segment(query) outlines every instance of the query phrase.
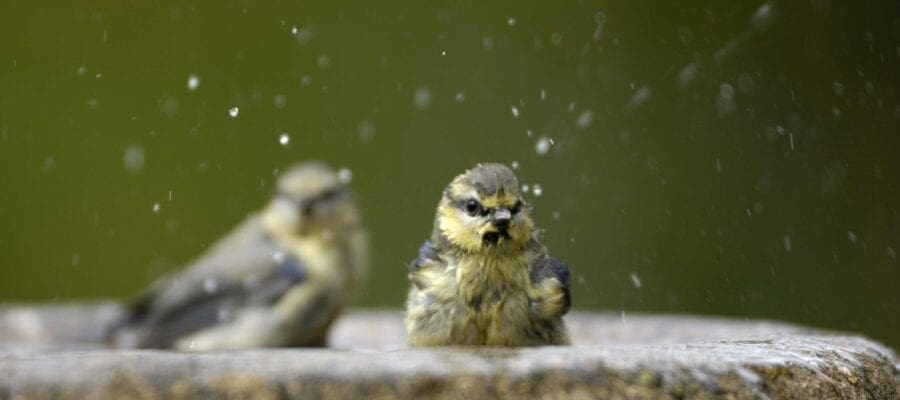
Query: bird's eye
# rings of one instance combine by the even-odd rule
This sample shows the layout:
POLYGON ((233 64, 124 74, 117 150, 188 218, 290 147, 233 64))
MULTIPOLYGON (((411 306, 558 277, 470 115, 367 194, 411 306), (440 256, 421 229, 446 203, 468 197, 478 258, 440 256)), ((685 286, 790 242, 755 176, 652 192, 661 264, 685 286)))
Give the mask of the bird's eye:
POLYGON ((471 215, 473 216, 477 214, 478 214, 481 209, 481 205, 475 200, 471 199, 466 202, 465 207, 466 211, 471 215))
POLYGON ((521 201, 517 201, 510 209, 511 214, 515 215, 516 214, 520 211, 522 206, 522 202, 521 201))

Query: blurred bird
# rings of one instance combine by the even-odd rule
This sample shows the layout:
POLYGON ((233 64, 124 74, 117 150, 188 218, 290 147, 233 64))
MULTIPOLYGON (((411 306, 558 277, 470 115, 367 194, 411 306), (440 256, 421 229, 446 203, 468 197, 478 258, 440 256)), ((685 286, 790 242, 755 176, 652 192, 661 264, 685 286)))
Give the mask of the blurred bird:
POLYGON ((295 166, 281 176, 277 184, 277 194, 261 212, 252 215, 183 271, 161 279, 129 307, 127 315, 111 330, 111 338, 119 347, 170 348, 186 351, 196 351, 289 346, 324 346, 329 327, 351 298, 351 294, 367 265, 367 237, 351 192, 333 170, 321 163, 311 162, 295 166))
POLYGON ((565 265, 547 255, 531 217, 531 209, 521 197, 516 177, 510 169, 500 164, 480 164, 458 176, 445 188, 437 209, 432 237, 419 249, 419 256, 409 266, 410 289, 407 301, 406 327, 410 346, 468 345, 515 346, 555 345, 569 344, 568 334, 561 318, 570 308, 569 273, 565 265))

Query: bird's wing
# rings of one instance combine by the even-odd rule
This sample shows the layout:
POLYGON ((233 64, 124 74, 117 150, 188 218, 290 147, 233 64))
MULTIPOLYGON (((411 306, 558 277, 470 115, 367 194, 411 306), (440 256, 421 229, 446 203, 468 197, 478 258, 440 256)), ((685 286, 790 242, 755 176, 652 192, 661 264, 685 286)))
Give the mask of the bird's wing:
POLYGON ((138 331, 138 347, 168 347, 181 336, 228 320, 240 309, 251 306, 267 306, 276 302, 290 289, 306 280, 307 269, 301 260, 282 250, 263 230, 257 219, 251 218, 183 271, 161 279, 131 305, 129 315, 115 328, 138 331))
POLYGON ((409 264, 408 269, 409 278, 414 285, 419 288, 428 286, 428 282, 431 278, 431 274, 442 272, 446 264, 440 257, 437 252, 437 248, 431 240, 426 240, 419 250, 418 257, 409 264))
POLYGON ((410 273, 416 272, 419 269, 435 265, 441 263, 437 255, 435 247, 431 240, 426 240, 420 248, 417 258, 410 263, 409 268, 410 273))
POLYGON ((534 264, 530 276, 531 280, 534 285, 541 285, 549 279, 554 279, 559 282, 558 291, 562 291, 561 303, 558 308, 561 315, 565 314, 571 306, 571 300, 569 271, 565 264, 558 260, 549 256, 541 256, 534 264))

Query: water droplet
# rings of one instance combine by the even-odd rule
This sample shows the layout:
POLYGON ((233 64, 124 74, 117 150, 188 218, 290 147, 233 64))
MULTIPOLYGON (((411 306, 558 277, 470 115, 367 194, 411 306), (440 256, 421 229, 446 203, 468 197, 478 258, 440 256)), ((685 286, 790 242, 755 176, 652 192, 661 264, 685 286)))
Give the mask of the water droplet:
POLYGON ((761 28, 765 26, 770 20, 772 15, 772 6, 768 3, 764 3, 759 7, 751 18, 750 23, 756 28, 761 28))
POLYGON ((464 102, 466 97, 465 94, 466 93, 460 92, 456 94, 455 97, 456 102, 460 103, 464 102))
POLYGON ((353 173, 352 172, 349 168, 343 167, 339 169, 338 174, 338 180, 343 184, 347 184, 351 182, 353 177, 353 173))
POLYGON ((317 60, 317 64, 320 68, 324 69, 330 66, 331 64, 331 60, 329 56, 325 54, 323 54, 319 56, 317 60))
POLYGON ((312 81, 312 80, 311 76, 307 75, 303 75, 300 80, 302 86, 303 86, 307 87, 311 85, 312 81))
POLYGON ((642 287, 642 283, 639 277, 636 273, 631 273, 630 276, 631 280, 633 284, 636 288, 640 288, 642 287))
POLYGON ((375 125, 373 121, 369 119, 364 119, 358 124, 357 131, 359 138, 364 142, 370 142, 374 137, 376 133, 375 125))
POLYGON ((511 164, 511 168, 514 170, 518 170, 520 165, 519 165, 518 161, 512 161, 511 164))
POLYGON ((514 118, 519 118, 520 114, 520 110, 515 106, 512 106, 511 108, 511 112, 514 118))
POLYGON ((593 110, 584 110, 579 116, 576 121, 576 128, 580 130, 584 130, 590 126, 593 120, 593 110))
POLYGON ((539 184, 535 184, 533 185, 532 186, 532 191, 535 196, 540 197, 542 194, 543 193, 542 188, 539 184))
POLYGON ((152 208, 153 213, 157 213, 161 210, 161 206, 160 203, 157 202, 156 204, 155 202, 152 208))
POLYGON ((78 76, 82 76, 86 74, 87 70, 86 66, 82 65, 77 68, 76 73, 78 76))
POLYGON ((524 193, 529 193, 530 191, 530 186, 526 184, 523 184, 521 188, 521 191, 524 193))
POLYGON ((716 107, 718 114, 720 117, 734 113, 735 107, 734 97, 735 93, 734 87, 727 83, 721 83, 719 94, 716 100, 716 107))
POLYGON ((858 238, 856 234, 854 232, 850 231, 848 231, 847 234, 848 240, 853 243, 857 243, 858 238))
POLYGON ((52 168, 55 163, 55 157, 51 156, 49 156, 45 158, 41 169, 44 173, 48 171, 52 168))
POLYGON ((283 94, 278 94, 274 96, 273 101, 273 106, 276 108, 281 109, 285 107, 287 103, 287 99, 285 95, 283 94))
POLYGON ((194 91, 198 88, 200 83, 200 79, 197 75, 193 74, 190 74, 187 81, 187 86, 188 90, 193 91, 194 91))
POLYGON ((642 86, 632 95, 625 107, 626 110, 633 110, 637 108, 646 102, 651 96, 652 92, 650 88, 646 86, 642 86))
POLYGON ((888 246, 886 248, 886 253, 890 258, 895 259, 896 259, 896 252, 892 247, 888 246))
POLYGON ((845 91, 844 85, 841 83, 837 81, 833 82, 833 90, 836 95, 843 95, 845 91))
POLYGON ((71 264, 75 267, 79 266, 80 262, 80 255, 76 253, 74 255, 73 253, 71 264))
POLYGON ((430 106, 432 101, 432 97, 431 92, 429 88, 425 86, 420 86, 415 89, 414 96, 414 103, 416 107, 422 110, 426 109, 430 106))
POLYGON ((494 40, 493 38, 489 36, 485 36, 482 40, 482 45, 485 50, 489 50, 493 49, 494 45, 494 40))
POLYGON ((279 135, 278 142, 283 146, 287 146, 290 142, 290 137, 288 133, 284 132, 279 135))
POLYGON ((133 144, 125 149, 123 156, 123 163, 127 172, 134 174, 140 172, 143 168, 145 164, 145 153, 143 147, 137 144, 133 144))
POLYGON ((542 101, 546 101, 547 97, 547 95, 546 90, 542 89, 541 89, 539 94, 541 102, 542 101))
POLYGON ((691 84, 698 74, 699 72, 699 63, 695 61, 687 65, 680 70, 676 78, 677 83, 683 88, 684 88, 691 84))
POLYGON ((212 278, 208 278, 204 280, 203 284, 203 288, 207 293, 212 294, 217 292, 219 287, 218 281, 212 278))
POLYGON ((535 145, 535 150, 538 155, 545 155, 549 150, 551 145, 551 141, 547 136, 543 136, 539 138, 535 145))
POLYGON ((446 50, 442 50, 441 53, 442 56, 446 56, 447 54, 446 50))
POLYGON ((301 45, 305 45, 309 43, 312 37, 312 30, 309 28, 299 27, 293 26, 291 30, 291 34, 292 34, 296 42, 301 45))
POLYGON ((507 21, 507 25, 511 27, 515 27, 517 22, 515 18, 510 17, 507 21))
POLYGON ((789 253, 792 252, 792 240, 790 235, 785 233, 784 238, 784 246, 785 252, 789 253))
POLYGON ((560 45, 562 42, 563 38, 561 34, 557 32, 555 32, 551 35, 550 39, 552 44, 556 45, 560 45))
POLYGON ((720 96, 727 99, 732 99, 734 96, 735 92, 733 86, 727 83, 722 83, 720 86, 720 96))
POLYGON ((232 117, 232 118, 236 118, 239 114, 239 108, 237 107, 233 107, 228 110, 228 115, 232 117))

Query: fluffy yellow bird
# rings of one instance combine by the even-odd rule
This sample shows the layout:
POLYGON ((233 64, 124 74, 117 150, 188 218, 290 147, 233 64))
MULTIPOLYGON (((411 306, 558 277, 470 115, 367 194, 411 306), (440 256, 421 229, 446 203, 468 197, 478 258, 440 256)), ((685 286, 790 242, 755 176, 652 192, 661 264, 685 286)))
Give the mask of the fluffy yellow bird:
POLYGON ((570 307, 569 272, 565 265, 548 255, 540 240, 531 215, 531 208, 522 198, 516 177, 510 169, 500 164, 480 164, 458 176, 445 188, 437 209, 432 237, 420 249, 418 258, 411 263, 409 270, 411 285, 407 301, 406 326, 409 346, 475 345, 508 346, 562 345, 570 343, 562 318, 570 307))
POLYGON ((112 329, 112 338, 120 347, 171 348, 186 351, 198 351, 291 346, 324 346, 329 327, 349 301, 358 280, 367 267, 367 239, 353 195, 332 169, 318 162, 309 162, 291 168, 279 178, 276 195, 261 212, 252 215, 181 272, 161 279, 131 306, 126 317, 112 329))

